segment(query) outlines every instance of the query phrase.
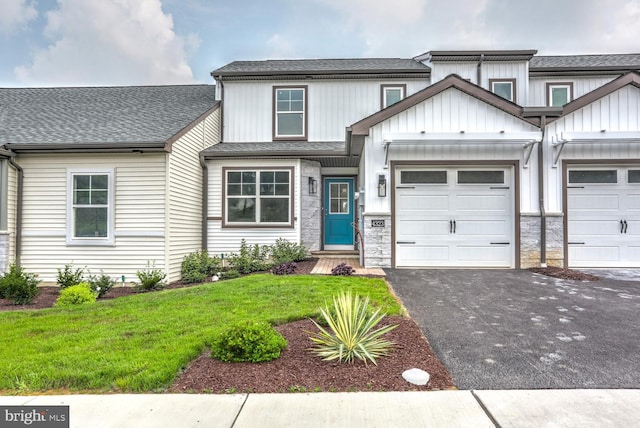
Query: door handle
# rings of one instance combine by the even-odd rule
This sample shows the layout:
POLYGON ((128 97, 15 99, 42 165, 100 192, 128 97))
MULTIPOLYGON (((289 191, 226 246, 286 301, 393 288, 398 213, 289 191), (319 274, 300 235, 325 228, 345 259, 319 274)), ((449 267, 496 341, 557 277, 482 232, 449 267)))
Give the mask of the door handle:
POLYGON ((453 233, 453 221, 451 220, 449 221, 450 227, 450 234, 453 233))
POLYGON ((456 222, 457 221, 453 220, 453 232, 455 235, 456 231, 456 222))
POLYGON ((417 242, 413 241, 396 241, 396 244, 400 245, 402 244, 413 245, 417 242))
POLYGON ((627 232, 628 225, 626 220, 624 220, 624 234, 628 233, 627 232))
POLYGON ((622 234, 624 230, 624 225, 623 220, 620 220, 620 226, 621 228, 620 233, 622 234))

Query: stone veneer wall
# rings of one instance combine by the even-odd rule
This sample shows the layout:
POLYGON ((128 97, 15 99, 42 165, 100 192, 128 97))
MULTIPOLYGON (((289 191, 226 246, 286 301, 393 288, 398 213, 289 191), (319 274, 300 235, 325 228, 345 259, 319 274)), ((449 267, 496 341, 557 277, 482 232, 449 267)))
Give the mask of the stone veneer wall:
POLYGON ((391 241, 391 216, 383 214, 373 214, 371 215, 365 214, 363 219, 364 225, 359 226, 364 236, 364 259, 365 267, 382 267, 391 268, 391 252, 392 248, 391 241), (372 227, 372 220, 384 220, 385 227, 372 227))
MULTIPOLYGON (((540 220, 541 218, 539 214, 521 214, 521 268, 540 267, 540 220)), ((563 234, 563 218, 562 214, 548 214, 546 220, 547 229, 546 234, 546 261, 548 266, 563 267, 564 263, 563 234)))
POLYGON ((9 235, 6 233, 0 233, 0 273, 5 272, 9 264, 9 259, 8 261, 9 253, 9 235))
POLYGON ((301 218, 298 220, 301 228, 301 243, 310 251, 320 250, 321 246, 321 222, 322 218, 321 203, 321 179, 320 164, 316 162, 301 160, 301 173, 300 192, 301 198, 300 202, 301 206, 301 218), (317 181, 317 190, 316 194, 309 194, 308 178, 312 176, 317 181))

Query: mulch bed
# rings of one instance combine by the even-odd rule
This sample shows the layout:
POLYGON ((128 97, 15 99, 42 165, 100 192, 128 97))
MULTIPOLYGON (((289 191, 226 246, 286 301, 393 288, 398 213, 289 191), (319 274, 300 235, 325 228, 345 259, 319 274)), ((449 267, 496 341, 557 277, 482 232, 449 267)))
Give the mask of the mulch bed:
POLYGON ((581 281, 597 281, 601 279, 600 277, 575 270, 567 269, 556 267, 548 267, 544 268, 528 268, 529 271, 547 276, 561 279, 581 281))

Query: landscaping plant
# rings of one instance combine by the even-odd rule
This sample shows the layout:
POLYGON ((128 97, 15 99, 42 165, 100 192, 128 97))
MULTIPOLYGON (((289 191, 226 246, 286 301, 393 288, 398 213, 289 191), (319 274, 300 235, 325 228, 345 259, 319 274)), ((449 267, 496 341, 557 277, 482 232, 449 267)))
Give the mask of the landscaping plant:
POLYGON ((333 275, 348 276, 352 275, 355 271, 352 266, 345 264, 347 263, 342 263, 332 268, 331 273, 333 275))
POLYGON ((63 289, 83 282, 84 272, 84 268, 78 268, 74 270, 72 262, 68 264, 65 264, 64 269, 57 269, 57 284, 63 289))
POLYGON ((279 238, 270 248, 270 253, 272 261, 276 264, 281 264, 289 262, 296 262, 304 260, 307 255, 307 250, 304 245, 290 242, 283 238, 279 238))
POLYGON ((39 292, 37 285, 40 282, 35 275, 24 271, 23 268, 15 264, 11 264, 8 271, 4 275, 0 276, 0 298, 5 298, 17 305, 31 304, 39 292))
POLYGON ((182 274, 182 283, 198 283, 207 281, 212 276, 221 270, 222 265, 220 259, 216 257, 210 257, 207 251, 197 251, 184 257, 181 268, 182 274))
POLYGON ((219 280, 225 280, 239 278, 241 275, 237 270, 233 269, 227 269, 229 270, 222 271, 219 276, 219 280))
POLYGON ((238 254, 233 253, 227 258, 231 267, 241 273, 246 274, 256 272, 269 270, 272 264, 268 261, 270 250, 269 246, 260 246, 258 243, 252 246, 248 245, 244 239, 242 239, 240 248, 238 254))
POLYGON ((68 287, 62 290, 54 306, 67 306, 96 303, 97 295, 91 288, 89 283, 84 282, 79 284, 68 287))
POLYGON ((212 357, 225 362, 260 362, 269 361, 278 358, 287 345, 287 340, 268 323, 264 322, 248 322, 238 323, 229 327, 213 341, 212 350, 212 357))
POLYGON ((156 268, 154 263, 147 262, 147 266, 144 270, 139 270, 135 273, 140 281, 135 287, 138 291, 149 291, 161 289, 167 284, 164 281, 166 274, 163 270, 156 268))
POLYGON ((272 273, 276 275, 289 275, 294 274, 298 266, 296 262, 287 262, 281 264, 277 266, 272 269, 272 273))
POLYGON ((352 363, 356 359, 377 364, 376 359, 389 353, 394 345, 391 341, 383 340, 382 336, 396 327, 396 324, 375 329, 376 325, 384 318, 385 314, 380 313, 380 307, 371 313, 369 307, 369 298, 362 299, 359 295, 355 295, 350 291, 341 293, 333 299, 333 308, 326 307, 320 309, 321 314, 328 326, 328 330, 312 320, 319 331, 311 334, 310 338, 315 344, 311 351, 325 360, 335 360, 352 363))
POLYGON ((113 279, 107 275, 101 272, 100 276, 93 275, 89 275, 87 281, 90 286, 91 290, 96 294, 98 298, 102 297, 112 288, 117 284, 117 281, 113 279))

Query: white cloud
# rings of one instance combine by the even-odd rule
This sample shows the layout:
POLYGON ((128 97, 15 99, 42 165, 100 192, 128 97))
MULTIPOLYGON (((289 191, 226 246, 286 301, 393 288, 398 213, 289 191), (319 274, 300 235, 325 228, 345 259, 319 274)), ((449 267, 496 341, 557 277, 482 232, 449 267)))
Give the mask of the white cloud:
POLYGON ((45 49, 36 50, 32 55, 32 64, 16 67, 15 74, 19 80, 29 83, 60 85, 168 84, 193 82, 193 73, 187 61, 187 52, 196 50, 200 42, 197 36, 180 37, 174 32, 172 16, 164 13, 159 0, 58 0, 58 9, 47 13, 47 24, 43 32, 53 42, 45 49))
POLYGON ((30 21, 36 18, 38 13, 33 3, 27 3, 27 0, 0 0, 0 22, 0 31, 6 35, 13 33, 17 29, 26 25, 30 21))
POLYGON ((279 34, 275 34, 267 40, 266 45, 267 50, 266 59, 285 59, 296 58, 296 53, 294 48, 287 38, 283 37, 279 34))

